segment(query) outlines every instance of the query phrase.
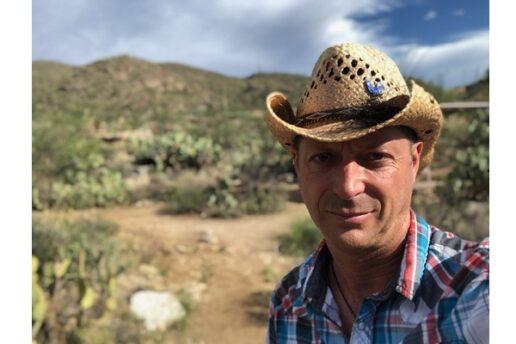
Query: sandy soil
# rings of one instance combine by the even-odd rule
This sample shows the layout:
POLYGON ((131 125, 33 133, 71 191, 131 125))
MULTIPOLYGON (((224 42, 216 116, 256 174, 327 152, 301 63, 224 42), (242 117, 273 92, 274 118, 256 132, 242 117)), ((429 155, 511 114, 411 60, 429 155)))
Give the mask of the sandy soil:
POLYGON ((237 219, 203 219, 195 215, 178 216, 166 214, 163 210, 163 205, 159 203, 143 203, 138 206, 95 209, 82 212, 67 213, 67 217, 86 213, 116 222, 119 226, 119 235, 121 240, 128 241, 148 256, 143 258, 153 265, 159 268, 171 290, 176 290, 186 281, 205 282, 206 288, 188 317, 187 327, 175 337, 177 342, 192 343, 263 343, 266 331, 268 298, 277 281, 294 266, 299 263, 299 259, 278 254, 278 235, 288 232, 290 224, 297 219, 309 216, 303 203, 288 203, 283 211, 275 214, 248 216, 237 219))

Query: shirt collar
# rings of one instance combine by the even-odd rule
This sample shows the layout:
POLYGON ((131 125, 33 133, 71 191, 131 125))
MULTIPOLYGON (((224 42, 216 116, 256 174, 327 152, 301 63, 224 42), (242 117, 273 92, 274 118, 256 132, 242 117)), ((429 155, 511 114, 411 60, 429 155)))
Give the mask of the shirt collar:
POLYGON ((331 263, 331 254, 327 247, 325 239, 322 239, 317 248, 307 261, 309 263, 306 278, 303 284, 303 289, 301 294, 305 300, 306 299, 313 304, 315 308, 322 310, 325 299, 326 292, 328 284, 327 278, 328 274, 328 269, 331 263))
POLYGON ((400 268, 400 272, 397 284, 396 289, 400 294, 411 300, 420 284, 427 258, 431 232, 430 227, 423 217, 419 216, 412 210, 410 212, 410 225, 408 230, 404 253, 400 268))
MULTIPOLYGON (((426 262, 431 232, 429 225, 421 216, 418 216, 411 208, 410 213, 410 225, 407 234, 404 252, 395 289, 402 295, 411 301, 420 283, 426 262)), ((331 254, 328 249, 324 238, 319 244, 317 248, 307 259, 304 264, 301 283, 302 289, 301 295, 313 303, 317 308, 321 308, 324 303, 325 295, 328 284, 327 279, 328 267, 331 261, 331 254)))

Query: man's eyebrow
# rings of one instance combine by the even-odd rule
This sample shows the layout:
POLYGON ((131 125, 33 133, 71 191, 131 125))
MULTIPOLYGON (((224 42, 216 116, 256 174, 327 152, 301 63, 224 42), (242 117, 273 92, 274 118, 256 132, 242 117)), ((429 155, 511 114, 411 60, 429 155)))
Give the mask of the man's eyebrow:
POLYGON ((369 138, 355 142, 355 146, 359 148, 366 149, 378 148, 390 142, 392 140, 387 140, 383 138, 379 137, 378 138, 374 137, 376 138, 369 138))
POLYGON ((322 150, 327 151, 334 151, 339 149, 330 143, 322 142, 318 142, 316 143, 306 147, 305 149, 308 151, 318 151, 322 150))

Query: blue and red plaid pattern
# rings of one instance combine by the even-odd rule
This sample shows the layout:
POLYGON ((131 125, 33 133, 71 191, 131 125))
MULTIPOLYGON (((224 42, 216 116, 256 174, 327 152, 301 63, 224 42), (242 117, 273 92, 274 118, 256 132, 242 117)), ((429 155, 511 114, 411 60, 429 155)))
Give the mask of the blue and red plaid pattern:
MULTIPOLYGON (((374 294, 364 300, 352 328, 350 343, 487 343, 489 336, 489 244, 487 239, 479 243, 464 240, 451 233, 439 230, 411 211, 411 221, 399 274, 382 293, 374 294)), ((327 282, 327 270, 332 258, 324 239, 315 251, 300 265, 295 268, 282 279, 273 293, 270 303, 267 341, 273 343, 347 343, 340 329, 341 323, 338 307, 327 282)))

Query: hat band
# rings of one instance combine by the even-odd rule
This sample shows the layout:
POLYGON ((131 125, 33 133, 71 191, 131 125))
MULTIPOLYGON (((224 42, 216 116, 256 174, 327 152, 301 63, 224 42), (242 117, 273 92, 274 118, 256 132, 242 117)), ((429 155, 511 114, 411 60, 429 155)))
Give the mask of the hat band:
POLYGON ((385 121, 391 118, 398 113, 402 109, 396 107, 381 105, 366 105, 368 106, 350 107, 339 109, 316 112, 298 119, 294 124, 300 127, 306 127, 316 123, 332 121, 349 121, 355 124, 357 128, 361 128, 375 125, 385 121))

